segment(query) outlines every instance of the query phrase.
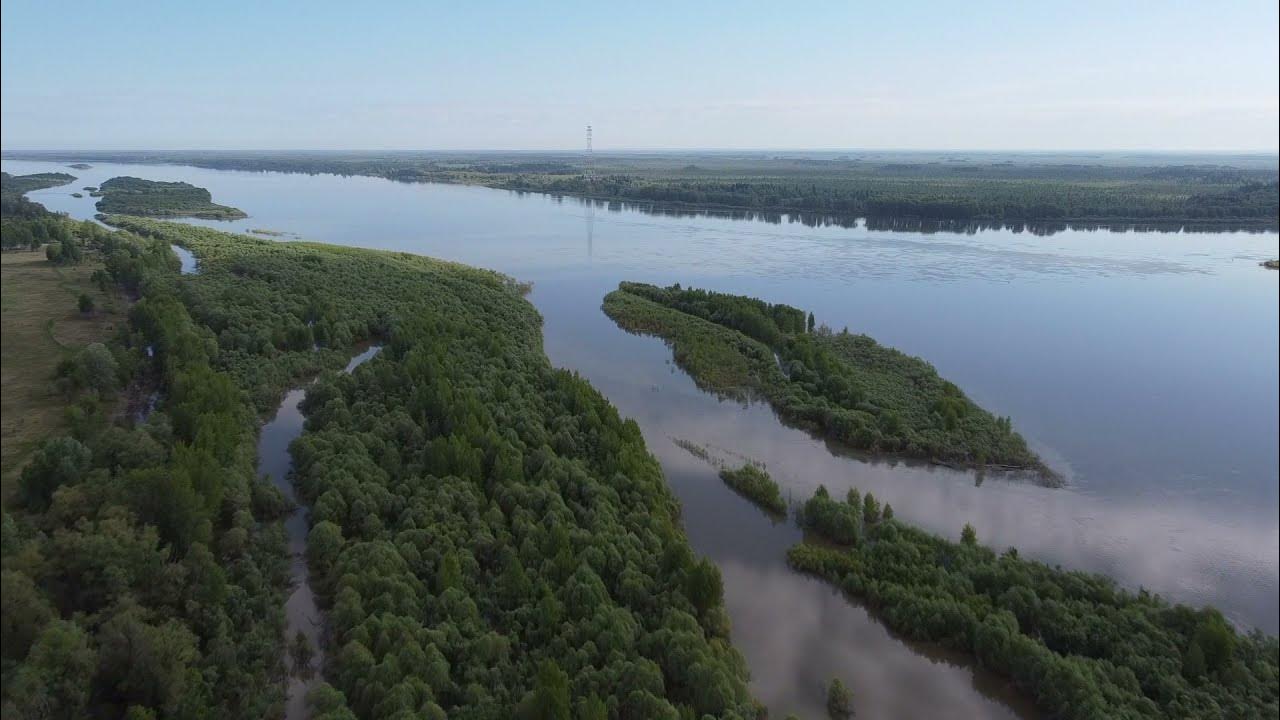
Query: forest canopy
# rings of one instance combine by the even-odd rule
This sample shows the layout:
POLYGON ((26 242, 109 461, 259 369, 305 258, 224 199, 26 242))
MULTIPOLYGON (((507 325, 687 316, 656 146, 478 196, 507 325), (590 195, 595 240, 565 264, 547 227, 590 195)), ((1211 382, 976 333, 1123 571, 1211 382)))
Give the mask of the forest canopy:
POLYGON ((577 375, 551 367, 542 351, 539 317, 514 281, 499 274, 400 253, 264 240, 134 217, 109 216, 120 230, 95 240, 114 281, 141 295, 117 347, 122 383, 149 367, 161 374, 165 398, 151 420, 133 429, 101 418, 82 434, 50 444, 24 484, 24 500, 5 520, 6 619, 11 597, 22 600, 32 642, 6 646, 6 702, 21 710, 53 698, 66 713, 119 717, 127 710, 163 717, 262 717, 278 711, 282 689, 284 561, 277 494, 252 471, 255 419, 295 383, 320 371, 304 402, 308 428, 293 448, 300 494, 313 508, 307 561, 330 618, 326 681, 310 698, 316 717, 565 717, 756 717, 744 660, 730 642, 719 571, 691 551, 678 520, 678 506, 638 429, 577 375), (89 563, 55 545, 73 531, 90 544, 106 536, 133 549, 89 563), (336 373, 359 340, 382 342, 379 355, 349 375, 336 373), (182 245, 199 257, 199 274, 178 276, 169 244, 182 245), (54 682, 69 672, 92 678, 85 693, 54 682), (131 647, 155 662, 128 661, 131 647))

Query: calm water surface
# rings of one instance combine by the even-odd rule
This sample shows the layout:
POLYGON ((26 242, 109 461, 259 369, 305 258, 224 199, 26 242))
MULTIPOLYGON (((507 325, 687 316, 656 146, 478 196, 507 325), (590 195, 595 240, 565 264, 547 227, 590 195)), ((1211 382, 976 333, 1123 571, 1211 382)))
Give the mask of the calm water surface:
MULTIPOLYGON (((30 194, 52 209, 90 217, 95 199, 70 197, 71 192, 118 175, 193 182, 251 216, 236 222, 191 221, 232 231, 267 229, 335 243, 421 253, 500 270, 536 284, 530 298, 545 316, 545 347, 554 364, 578 370, 640 425, 684 505, 685 524, 695 549, 712 557, 722 569, 735 640, 751 664, 754 691, 778 715, 822 716, 822 684, 837 673, 851 683, 865 716, 1006 717, 1031 714, 1003 685, 949 656, 897 641, 863 611, 820 584, 787 571, 784 550, 799 537, 793 527, 773 524, 719 482, 713 469, 672 444, 675 436, 763 461, 788 494, 802 500, 821 482, 838 494, 853 485, 893 504, 898 517, 954 538, 968 521, 986 543, 1066 566, 1107 573, 1128 587, 1142 586, 1182 602, 1219 605, 1238 623, 1276 633, 1280 577, 1278 498, 1279 273, 1257 267, 1261 260, 1280 256, 1276 233, 1125 233, 1070 231, 1044 237, 1008 231, 925 235, 706 216, 672 217, 571 200, 458 186, 406 185, 378 179, 215 171, 176 166, 95 165, 71 185, 30 194), (722 402, 696 389, 659 340, 624 334, 598 310, 602 296, 623 279, 702 286, 810 308, 821 323, 862 333, 926 359, 993 413, 1012 415, 1015 425, 1068 480, 1068 488, 1050 489, 937 468, 873 462, 833 454, 820 442, 780 424, 767 406, 722 402)), ((57 164, 4 160, 10 173, 55 172, 57 164)))
MULTIPOLYGON (((289 681, 285 712, 285 720, 298 720, 308 717, 305 694, 320 682, 319 669, 323 665, 322 642, 323 619, 309 582, 306 548, 310 525, 308 510, 300 507, 287 516, 285 524, 290 560, 291 590, 286 602, 286 637, 290 644, 300 631, 316 651, 310 675, 294 667, 289 681)), ((288 445, 303 432, 305 419, 298 407, 307 393, 304 386, 288 392, 272 418, 261 427, 258 448, 258 475, 269 477, 273 483, 292 504, 299 502, 290 477, 292 461, 288 445)), ((376 355, 381 347, 372 346, 355 355, 343 371, 350 372, 376 355)), ((286 667, 292 667, 290 660, 286 657, 286 667)))

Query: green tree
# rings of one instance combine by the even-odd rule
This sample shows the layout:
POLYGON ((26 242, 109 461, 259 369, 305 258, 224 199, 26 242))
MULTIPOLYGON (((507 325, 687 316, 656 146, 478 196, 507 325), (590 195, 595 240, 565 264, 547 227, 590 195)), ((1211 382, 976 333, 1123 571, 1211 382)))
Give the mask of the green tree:
POLYGON ((8 692, 8 700, 17 711, 14 717, 76 720, 86 716, 86 705, 97 663, 97 658, 84 631, 74 623, 56 619, 48 624, 33 645, 27 658, 17 671, 8 692))
POLYGON ((45 441, 30 463, 24 468, 19 480, 19 497, 24 505, 33 510, 40 511, 47 508, 55 490, 60 486, 78 483, 91 466, 92 452, 76 439, 64 436, 45 441))
POLYGON ((518 714, 521 720, 570 720, 569 678, 553 660, 544 660, 538 667, 534 688, 521 704, 518 714))
POLYGON ((95 304, 91 296, 86 293, 81 293, 78 299, 78 309, 83 314, 89 314, 93 312, 95 308, 95 304))
POLYGON ((961 538, 961 543, 967 546, 975 546, 977 542, 976 532, 972 525, 967 522, 962 529, 961 538))
POLYGON ((852 694, 840 679, 833 678, 828 687, 826 706, 829 717, 833 720, 846 720, 854 715, 852 704, 852 694))

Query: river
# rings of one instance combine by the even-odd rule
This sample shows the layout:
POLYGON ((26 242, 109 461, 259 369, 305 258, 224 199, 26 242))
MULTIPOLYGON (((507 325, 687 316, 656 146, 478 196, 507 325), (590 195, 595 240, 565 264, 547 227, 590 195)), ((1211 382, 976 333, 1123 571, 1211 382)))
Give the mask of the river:
POLYGON ((1280 254, 1277 233, 1159 233, 1067 231, 1045 236, 1003 230, 922 234, 718 216, 649 214, 638 209, 463 186, 411 185, 371 178, 215 171, 179 166, 101 164, 80 172, 53 163, 4 160, 7 173, 67 171, 80 177, 70 185, 29 194, 51 209, 91 217, 94 198, 72 198, 69 193, 118 175, 192 182, 251 216, 236 222, 189 221, 238 232, 261 228, 327 242, 408 251, 494 268, 535 284, 530 299, 544 315, 545 348, 553 363, 579 371, 640 425, 680 499, 691 544, 721 567, 735 641, 751 664, 753 691, 776 715, 822 716, 821 686, 837 673, 854 687, 857 710, 869 717, 1013 717, 1033 714, 1006 686, 945 653, 901 643, 864 612, 819 583, 787 571, 783 552, 799 535, 789 524, 774 524, 718 481, 714 469, 671 443, 676 436, 765 462, 786 493, 803 499, 821 482, 839 497, 852 485, 894 505, 897 517, 954 538, 969 521, 983 542, 1063 566, 1107 573, 1129 588, 1144 587, 1178 601, 1219 606, 1238 624, 1277 632, 1280 585, 1280 519, 1278 511, 1280 408, 1280 274, 1257 265, 1280 254), (767 406, 721 401, 697 389, 660 340, 625 334, 599 311, 601 297, 622 279, 701 286, 813 309, 819 323, 848 328, 927 359, 989 411, 1007 416, 1069 483, 1059 490, 939 468, 834 455, 823 443, 781 424, 767 406))
MULTIPOLYGON (((302 633, 315 653, 311 667, 305 672, 285 661, 292 671, 288 682, 285 720, 299 720, 308 717, 305 700, 306 693, 320 681, 318 669, 323 665, 322 640, 323 621, 314 593, 310 587, 306 548, 310 528, 309 513, 304 507, 298 507, 286 517, 285 525, 290 561, 291 588, 286 603, 286 638, 291 645, 298 633, 302 633)), ((288 392, 272 418, 261 427, 258 445, 258 474, 269 478, 291 504, 297 504, 298 500, 291 480, 292 460, 288 447, 303 431, 305 419, 298 407, 307 393, 304 385, 288 392)), ((361 351, 348 362, 344 372, 350 372, 376 355, 381 348, 374 345, 361 351)))

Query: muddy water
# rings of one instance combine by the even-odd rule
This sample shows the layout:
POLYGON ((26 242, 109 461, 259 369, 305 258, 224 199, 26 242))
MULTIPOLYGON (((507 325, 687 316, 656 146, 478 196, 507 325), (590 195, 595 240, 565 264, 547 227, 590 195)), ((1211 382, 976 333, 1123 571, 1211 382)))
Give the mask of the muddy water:
MULTIPOLYGON (((287 646, 291 647, 297 634, 301 632, 315 652, 310 668, 294 668, 291 658, 286 657, 285 663, 291 670, 285 716, 287 720, 300 720, 307 717, 305 698, 307 692, 320 681, 319 670, 323 664, 323 657, 320 651, 323 628, 323 619, 310 586, 306 555, 306 544, 309 531, 309 517, 307 509, 299 506, 288 517, 285 523, 290 561, 291 590, 286 603, 286 630, 287 646)), ((261 429, 258 447, 258 474, 269 478, 291 503, 297 504, 297 497, 290 478, 292 460, 289 451, 289 444, 302 433, 305 419, 298 408, 307 393, 304 386, 288 392, 273 417, 261 429)), ((350 372, 375 356, 381 348, 373 345, 352 358, 343 372, 350 372)))

